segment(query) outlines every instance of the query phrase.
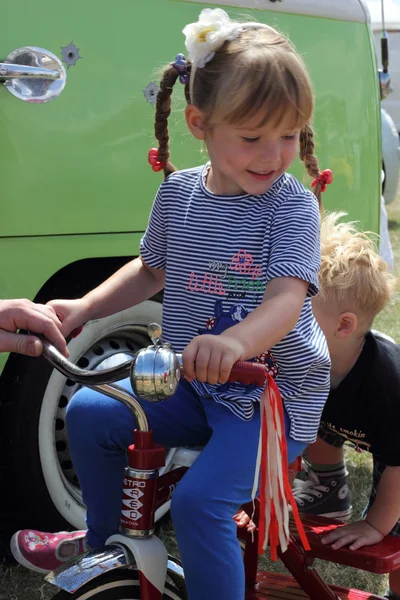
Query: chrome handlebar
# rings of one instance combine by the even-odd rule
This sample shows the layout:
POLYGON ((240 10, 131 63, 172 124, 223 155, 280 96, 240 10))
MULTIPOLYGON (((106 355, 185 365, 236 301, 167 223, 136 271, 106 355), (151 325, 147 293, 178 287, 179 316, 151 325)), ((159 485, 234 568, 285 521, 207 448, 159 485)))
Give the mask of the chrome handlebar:
MULTIPOLYGON (((175 353, 170 344, 161 342, 161 327, 155 323, 148 325, 148 333, 153 344, 138 351, 131 360, 113 368, 100 371, 90 371, 80 368, 69 361, 46 339, 40 336, 44 347, 43 354, 52 365, 65 376, 76 382, 99 391, 125 404, 135 416, 140 431, 149 431, 146 416, 137 399, 155 402, 162 401, 172 396, 176 392, 180 379, 182 370, 182 355, 175 353), (129 375, 133 393, 128 392, 119 386, 111 383, 129 375)), ((266 374, 264 365, 251 362, 238 361, 232 367, 228 381, 265 386, 266 382, 266 374)))
POLYGON ((149 429, 147 418, 143 409, 133 394, 113 382, 130 375, 133 359, 115 367, 98 371, 93 371, 82 369, 71 362, 58 351, 44 336, 35 334, 43 342, 43 355, 53 367, 66 377, 74 381, 108 396, 124 404, 130 411, 134 417, 139 431, 148 431, 149 429))
POLYGON ((86 386, 108 384, 129 376, 132 361, 127 361, 115 367, 98 371, 82 369, 71 362, 64 356, 42 335, 37 335, 43 344, 43 355, 60 373, 76 382, 86 386))

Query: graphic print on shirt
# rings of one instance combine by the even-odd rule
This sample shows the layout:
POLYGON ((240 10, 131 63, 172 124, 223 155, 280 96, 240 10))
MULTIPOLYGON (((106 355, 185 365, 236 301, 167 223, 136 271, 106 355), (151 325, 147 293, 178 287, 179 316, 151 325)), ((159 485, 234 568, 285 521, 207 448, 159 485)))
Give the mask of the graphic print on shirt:
POLYGON ((333 423, 322 420, 321 425, 328 429, 335 434, 343 438, 352 444, 357 452, 371 451, 371 443, 365 441, 366 433, 356 429, 350 430, 340 426, 337 426, 333 423))
MULTIPOLYGON (((249 313, 243 306, 236 304, 230 307, 229 311, 224 312, 222 300, 216 300, 214 308, 214 315, 207 320, 205 328, 201 328, 197 331, 199 335, 206 334, 218 335, 227 329, 242 321, 249 313)), ((253 361, 264 365, 265 369, 270 375, 276 378, 279 372, 279 368, 270 351, 269 350, 262 353, 253 359, 253 361)))
POLYGON ((189 281, 186 290, 192 292, 213 294, 224 297, 228 299, 243 299, 255 296, 254 300, 255 304, 260 304, 265 287, 265 284, 262 279, 262 265, 256 264, 252 254, 241 248, 238 252, 233 255, 229 263, 213 260, 208 263, 208 272, 202 273, 190 272, 189 281))

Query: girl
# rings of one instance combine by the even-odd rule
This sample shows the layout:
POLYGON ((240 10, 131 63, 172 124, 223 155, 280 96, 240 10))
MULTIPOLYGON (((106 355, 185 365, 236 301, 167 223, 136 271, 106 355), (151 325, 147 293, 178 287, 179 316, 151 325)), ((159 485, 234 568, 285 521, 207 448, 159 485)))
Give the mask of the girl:
MULTIPOLYGON (((160 146, 148 156, 154 170, 164 170, 165 178, 155 200, 139 256, 82 299, 50 302, 63 323, 64 336, 88 320, 101 318, 147 299, 164 288, 163 335, 176 351, 183 351, 185 378, 174 397, 162 404, 143 403, 155 440, 165 446, 204 445, 204 450, 183 479, 173 497, 171 513, 184 566, 189 599, 244 600, 244 570, 233 517, 241 505, 251 499, 260 428, 260 388, 225 383, 235 361, 259 358, 274 373, 284 401, 289 461, 293 461, 316 436, 322 409, 329 390, 329 360, 325 340, 311 312, 311 297, 317 293, 319 261, 319 209, 316 197, 287 172, 298 151, 310 175, 316 177, 317 193, 324 185, 314 154, 313 132, 310 125, 313 109, 313 94, 306 68, 288 40, 272 28, 259 23, 233 23, 222 9, 203 9, 198 22, 184 28, 189 60, 180 55, 164 71, 157 100, 155 131, 160 146), (178 78, 185 86, 187 127, 196 138, 205 142, 211 161, 205 165, 177 172, 170 161, 168 123, 173 87, 178 78)), ((69 404, 67 421, 71 451, 87 509, 87 532, 60 534, 17 532, 12 543, 15 558, 27 567, 47 571, 86 546, 101 548, 108 536, 118 531, 125 454, 134 425, 127 408, 93 391, 81 389, 69 404), (97 481, 102 481, 100 498, 97 481)))

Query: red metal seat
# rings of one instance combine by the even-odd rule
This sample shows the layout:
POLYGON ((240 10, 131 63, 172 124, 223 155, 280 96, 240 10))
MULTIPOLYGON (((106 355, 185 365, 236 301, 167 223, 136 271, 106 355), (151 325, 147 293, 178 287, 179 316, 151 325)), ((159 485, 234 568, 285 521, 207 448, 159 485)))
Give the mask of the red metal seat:
MULTIPOLYGON (((301 515, 302 521, 312 550, 307 555, 329 561, 349 566, 379 574, 386 574, 398 569, 400 566, 400 538, 388 535, 378 544, 364 547, 356 551, 352 551, 347 548, 342 548, 338 550, 333 550, 331 546, 323 545, 321 541, 323 536, 334 529, 343 526, 343 522, 337 520, 314 516, 309 516, 301 515)), ((293 526, 292 534, 295 539, 299 539, 297 533, 293 526)))
MULTIPOLYGON (((305 552, 300 543, 296 528, 292 527, 292 534, 288 549, 279 555, 281 560, 293 577, 275 573, 259 572, 257 551, 258 541, 258 531, 251 534, 244 528, 238 529, 238 537, 242 542, 244 550, 244 562, 247 591, 246 600, 356 600, 381 600, 378 596, 352 589, 327 584, 313 566, 315 558, 337 563, 380 574, 388 573, 400 568, 400 538, 388 536, 381 542, 373 546, 365 547, 353 552, 346 548, 335 550, 321 543, 321 537, 336 528, 344 525, 342 521, 328 519, 321 517, 306 517, 302 515, 302 521, 312 550, 305 552)), ((244 508, 248 514, 252 514, 252 506, 248 505, 244 508)), ((254 518, 256 523, 259 515, 255 514, 254 518)))

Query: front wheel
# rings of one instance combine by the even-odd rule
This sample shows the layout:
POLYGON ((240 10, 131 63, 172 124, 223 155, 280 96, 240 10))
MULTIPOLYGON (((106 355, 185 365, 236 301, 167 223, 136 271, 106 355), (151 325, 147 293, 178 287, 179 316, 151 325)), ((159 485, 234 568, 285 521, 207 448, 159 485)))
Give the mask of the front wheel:
MULTIPOLYGON (((72 595, 65 591, 61 591, 54 596, 52 600, 140 600, 140 585, 137 571, 125 570, 126 571, 118 570, 98 578, 79 589, 72 595)), ((163 595, 163 600, 185 600, 186 595, 167 583, 163 595)))

